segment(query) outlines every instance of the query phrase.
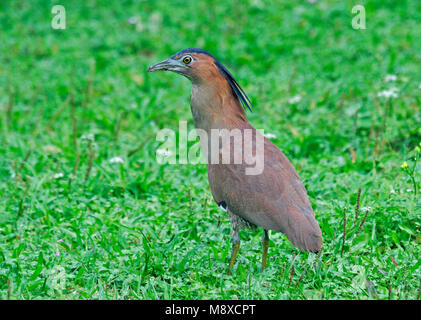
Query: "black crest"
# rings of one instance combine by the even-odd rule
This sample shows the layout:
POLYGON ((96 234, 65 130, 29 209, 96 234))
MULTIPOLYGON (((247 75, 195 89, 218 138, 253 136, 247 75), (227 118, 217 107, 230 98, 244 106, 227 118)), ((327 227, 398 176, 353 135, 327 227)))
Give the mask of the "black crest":
POLYGON ((244 91, 227 68, 220 63, 214 56, 207 51, 202 49, 196 48, 188 48, 190 49, 185 49, 179 52, 172 56, 172 58, 177 58, 182 55, 190 53, 198 53, 205 54, 213 58, 215 64, 218 68, 221 73, 225 78, 228 82, 233 92, 234 96, 238 98, 244 109, 248 108, 252 113, 252 105, 250 100, 244 91))

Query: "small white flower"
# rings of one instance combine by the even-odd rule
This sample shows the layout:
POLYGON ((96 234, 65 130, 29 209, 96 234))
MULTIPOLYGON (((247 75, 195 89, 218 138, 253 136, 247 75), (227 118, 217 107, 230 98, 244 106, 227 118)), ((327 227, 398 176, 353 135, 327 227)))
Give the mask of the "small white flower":
POLYGON ((412 193, 412 189, 406 189, 406 192, 410 193, 411 191, 412 193))
POLYGON ((276 138, 276 135, 271 133, 268 133, 264 134, 265 137, 269 139, 274 138, 276 138))
POLYGON ((134 25, 136 29, 137 32, 142 32, 145 28, 144 23, 143 25, 141 17, 136 16, 132 16, 134 17, 131 17, 127 20, 129 24, 134 25))
POLYGON ((366 206, 367 207, 362 207, 361 210, 363 212, 368 212, 372 210, 372 207, 366 206))
POLYGON ((161 27, 163 18, 161 13, 157 11, 157 12, 152 13, 152 14, 149 19, 148 28, 150 31, 155 32, 159 31, 159 30, 161 27))
POLYGON ((111 163, 124 163, 124 160, 120 157, 117 156, 112 158, 108 161, 111 163))
POLYGON ((171 155, 171 151, 164 149, 157 149, 156 151, 157 155, 160 155, 165 157, 169 157, 171 155))
POLYGON ((385 81, 386 82, 392 82, 397 81, 397 76, 392 74, 388 74, 387 76, 386 74, 385 81))
POLYGON ((128 23, 134 25, 132 24, 137 24, 140 20, 138 17, 134 16, 132 18, 131 16, 128 20, 128 23))
POLYGON ((54 180, 55 179, 59 179, 65 176, 64 175, 63 173, 57 173, 53 175, 54 180))
POLYGON ((59 148, 53 145, 45 145, 47 146, 43 146, 42 148, 45 152, 50 153, 59 153, 63 151, 59 148))
POLYGON ((91 134, 82 135, 81 138, 83 140, 88 140, 92 141, 96 140, 94 138, 94 134, 90 133, 91 134))
POLYGON ((392 188, 390 191, 391 194, 396 194, 396 191, 392 188))
POLYGON ((290 104, 294 104, 300 102, 302 98, 300 95, 297 95, 292 97, 288 100, 289 105, 290 104))
POLYGON ((260 9, 264 8, 264 3, 260 0, 252 0, 251 3, 251 5, 260 9))
POLYGON ((393 98, 397 98, 398 96, 397 92, 397 88, 392 88, 388 90, 383 90, 379 92, 378 91, 377 97, 393 98))

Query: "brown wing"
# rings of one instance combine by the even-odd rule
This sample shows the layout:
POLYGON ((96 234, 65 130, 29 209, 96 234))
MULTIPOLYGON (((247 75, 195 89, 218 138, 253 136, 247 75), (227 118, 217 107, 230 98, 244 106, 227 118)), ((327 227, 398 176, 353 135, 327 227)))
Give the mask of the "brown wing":
MULTIPOLYGON (((208 164, 208 171, 209 181, 214 198, 218 202, 225 201, 231 212, 265 229, 274 230, 283 232, 294 245, 301 249, 309 251, 319 251, 322 244, 322 239, 320 227, 315 219, 313 211, 308 199, 307 192, 294 168, 282 152, 269 140, 265 138, 264 169, 260 175, 245 175, 246 164, 208 164)), ((254 143, 247 140, 245 143, 254 143)))

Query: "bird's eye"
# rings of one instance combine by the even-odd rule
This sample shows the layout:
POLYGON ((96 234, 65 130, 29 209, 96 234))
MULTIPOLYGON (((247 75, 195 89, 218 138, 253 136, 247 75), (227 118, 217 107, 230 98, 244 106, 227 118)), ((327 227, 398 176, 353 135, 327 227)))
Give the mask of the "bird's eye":
POLYGON ((189 64, 192 60, 193 59, 189 56, 187 56, 183 58, 183 61, 185 64, 189 64))

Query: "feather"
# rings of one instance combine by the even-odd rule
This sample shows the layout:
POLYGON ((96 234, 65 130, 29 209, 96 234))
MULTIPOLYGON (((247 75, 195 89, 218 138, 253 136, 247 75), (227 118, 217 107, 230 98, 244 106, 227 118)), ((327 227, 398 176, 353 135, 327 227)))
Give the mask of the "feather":
POLYGON ((252 105, 250 100, 244 91, 232 75, 219 61, 215 59, 215 65, 217 66, 228 82, 235 95, 241 103, 242 104, 244 109, 248 108, 252 113, 252 108, 251 110, 252 105))

